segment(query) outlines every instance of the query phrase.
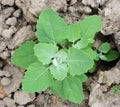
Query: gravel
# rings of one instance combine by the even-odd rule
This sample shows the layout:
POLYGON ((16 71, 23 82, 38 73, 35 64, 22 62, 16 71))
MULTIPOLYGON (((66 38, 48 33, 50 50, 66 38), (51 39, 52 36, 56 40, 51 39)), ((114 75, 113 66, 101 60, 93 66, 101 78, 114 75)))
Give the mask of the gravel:
POLYGON ((4 78, 1 79, 1 84, 4 86, 6 86, 10 84, 11 82, 9 78, 4 77, 4 78))
POLYGON ((11 17, 13 18, 8 18, 6 21, 7 26, 8 25, 15 26, 17 22, 17 21, 16 17, 11 17))
POLYGON ((24 105, 28 103, 33 101, 35 97, 35 95, 33 94, 29 94, 22 91, 17 91, 16 93, 15 91, 14 98, 15 102, 20 105, 24 105), (23 101, 23 99, 24 99, 24 100, 23 101))

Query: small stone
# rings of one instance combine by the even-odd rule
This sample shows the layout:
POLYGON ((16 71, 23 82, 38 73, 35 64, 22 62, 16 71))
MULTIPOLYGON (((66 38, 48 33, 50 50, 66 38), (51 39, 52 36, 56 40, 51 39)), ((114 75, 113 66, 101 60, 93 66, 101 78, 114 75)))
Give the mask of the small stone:
POLYGON ((0 42, 0 52, 2 52, 6 47, 6 46, 5 42, 1 41, 0 42))
POLYGON ((77 3, 77 0, 71 0, 70 5, 75 5, 73 4, 77 3))
POLYGON ((21 10, 19 9, 17 10, 12 14, 16 17, 19 17, 21 13, 21 10))
POLYGON ((2 61, 0 59, 0 68, 4 66, 2 65, 4 65, 2 61))
POLYGON ((33 105, 29 105, 26 107, 35 107, 35 105, 31 104, 33 105))
POLYGON ((17 30, 19 31, 15 34, 13 40, 12 38, 12 43, 8 46, 10 50, 11 47, 12 49, 17 47, 18 46, 19 46, 26 41, 34 38, 34 32, 32 28, 32 26, 28 25, 29 26, 24 26, 21 28, 19 29, 21 30, 17 30), (22 36, 21 37, 21 35, 22 35, 22 36))
POLYGON ((84 6, 84 13, 89 14, 93 11, 92 10, 90 7, 86 6, 84 6))
POLYGON ((12 99, 8 97, 6 97, 2 100, 4 101, 6 106, 9 107, 15 107, 15 101, 12 99))
MULTIPOLYGON (((4 14, 3 18, 4 16, 4 19, 6 19, 11 16, 15 9, 13 7, 9 7, 4 9, 2 14, 4 14)), ((7 3, 8 2, 6 2, 6 3, 7 3)), ((5 1, 6 1, 6 0, 5 0, 5 1)))
POLYGON ((8 29, 3 30, 2 35, 2 36, 6 39, 12 38, 10 37, 15 33, 17 29, 13 26, 12 26, 8 29))
POLYGON ((9 77, 12 75, 7 71, 4 71, 0 70, 0 76, 4 76, 9 77))
POLYGON ((6 59, 10 56, 10 52, 9 51, 6 51, 2 52, 0 56, 2 59, 6 59))
POLYGON ((19 107, 26 107, 24 106, 16 106, 19 107))
POLYGON ((0 11, 2 8, 1 3, 0 5, 0 11))
POLYGON ((0 76, 4 76, 3 70, 2 72, 0 69, 0 76))
POLYGON ((20 105, 24 105, 34 100, 35 96, 35 94, 29 94, 22 91, 17 91, 16 93, 15 91, 14 98, 15 102, 20 105))
POLYGON ((6 5, 13 6, 14 4, 14 0, 3 0, 0 2, 4 5, 6 5))
POLYGON ((1 100, 0 103, 0 107, 5 107, 5 105, 4 101, 1 100))
POLYGON ((17 22, 17 21, 16 17, 11 17, 13 18, 9 18, 6 20, 6 24, 9 25, 15 26, 17 22))
POLYGON ((1 79, 1 84, 5 86, 9 85, 11 83, 10 79, 9 79, 5 77, 1 79))

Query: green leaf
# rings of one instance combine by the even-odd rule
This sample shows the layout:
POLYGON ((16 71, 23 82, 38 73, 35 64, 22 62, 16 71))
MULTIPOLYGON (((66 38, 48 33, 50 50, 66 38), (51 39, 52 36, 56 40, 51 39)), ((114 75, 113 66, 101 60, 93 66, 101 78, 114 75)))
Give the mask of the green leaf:
POLYGON ((115 95, 120 93, 120 85, 119 84, 115 86, 112 88, 113 95, 114 93, 115 95))
POLYGON ((36 35, 38 39, 40 42, 44 42, 47 43, 45 42, 54 43, 61 43, 61 41, 67 39, 68 34, 67 31, 67 26, 65 20, 63 18, 59 17, 57 13, 51 9, 47 9, 45 10, 41 13, 37 22, 37 26, 36 26, 37 28, 36 35))
POLYGON ((18 66, 23 68, 27 68, 30 64, 35 62, 37 59, 35 55, 34 56, 34 52, 33 48, 35 44, 33 41, 28 41, 22 45, 17 49, 16 50, 12 56, 11 61, 12 59, 12 63, 18 66))
POLYGON ((110 62, 111 61, 115 60, 119 57, 119 53, 118 52, 114 50, 111 50, 106 54, 105 55, 107 59, 106 61, 110 62))
POLYGON ((67 52, 66 54, 65 50, 61 50, 55 54, 54 58, 56 58, 59 64, 64 63, 62 62, 66 62, 67 56, 67 52))
POLYGON ((110 50, 110 44, 107 42, 103 43, 99 48, 99 52, 106 53, 110 50))
POLYGON ((66 52, 62 50, 60 50, 60 51, 56 53, 52 61, 53 65, 50 66, 50 69, 51 73, 55 79, 59 80, 63 80, 67 75, 68 69, 66 62, 67 56, 66 52))
POLYGON ((93 59, 87 54, 89 53, 85 53, 83 50, 73 49, 75 48, 70 48, 68 51, 68 64, 69 72, 72 76, 76 75, 80 75, 87 72, 89 69, 93 67, 94 63, 93 59))
POLYGON ((101 29, 102 23, 101 22, 101 18, 99 16, 95 15, 91 16, 90 16, 84 19, 80 22, 79 23, 81 35, 81 37, 87 39, 91 39, 92 38, 93 39, 96 33, 100 31, 101 29))
POLYGON ((101 60, 107 61, 107 59, 105 55, 101 53, 98 54, 98 55, 101 60))
POLYGON ((87 44, 91 43, 91 39, 93 41, 95 34, 101 30, 102 22, 101 23, 101 18, 99 16, 95 15, 91 16, 90 16, 84 19, 80 22, 79 23, 81 36, 81 40, 86 42, 87 44))
POLYGON ((53 93, 54 93, 58 94, 62 99, 72 101, 70 102, 77 103, 81 103, 83 101, 84 97, 83 90, 82 89, 82 85, 81 81, 77 78, 75 77, 70 76, 66 77, 63 81, 55 81, 54 80, 52 89, 53 93))
POLYGON ((89 70, 89 73, 94 73, 94 72, 96 68, 96 64, 94 62, 94 66, 89 70))
POLYGON ((49 64, 51 61, 51 60, 54 56, 57 51, 58 50, 56 45, 52 44, 44 43, 39 43, 35 45, 34 48, 34 52, 36 53, 34 53, 37 57, 39 61, 43 63, 43 65, 49 64))
POLYGON ((41 64, 43 63, 41 63, 37 61, 38 62, 36 62, 32 64, 28 67, 26 72, 25 75, 22 85, 22 89, 27 92, 36 92, 43 91, 49 87, 50 85, 51 87, 51 84, 52 78, 50 73, 46 67, 41 64))
POLYGON ((108 53, 104 55, 105 54, 100 53, 98 54, 100 59, 108 62, 115 60, 119 57, 119 53, 117 51, 111 50, 109 51, 108 52, 108 53))
POLYGON ((85 82, 88 78, 85 74, 80 74, 82 75, 76 75, 75 77, 79 79, 81 82, 81 83, 85 82))
POLYGON ((80 28, 78 24, 70 24, 68 27, 69 36, 68 39, 70 42, 74 42, 79 39, 80 39, 81 35, 80 34, 80 28))
POLYGON ((63 80, 67 75, 68 69, 67 64, 61 64, 57 66, 53 66, 55 65, 50 66, 50 71, 54 78, 58 80, 63 80))
POLYGON ((98 56, 97 52, 92 49, 93 48, 87 47, 81 50, 86 54, 92 59, 96 60, 98 56))
POLYGON ((76 44, 73 45, 74 48, 80 49, 84 48, 89 44, 83 40, 78 41, 76 44))

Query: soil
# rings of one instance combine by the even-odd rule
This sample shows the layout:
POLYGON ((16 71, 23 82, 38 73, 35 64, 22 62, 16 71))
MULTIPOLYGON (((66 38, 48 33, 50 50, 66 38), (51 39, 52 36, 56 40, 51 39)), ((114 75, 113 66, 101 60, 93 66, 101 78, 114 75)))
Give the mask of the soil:
MULTIPOLYGON (((111 46, 120 52, 120 0, 0 0, 0 107, 120 107, 120 94, 114 95, 111 90, 114 84, 120 84, 120 63, 119 59, 109 64, 103 65, 106 63, 101 63, 100 67, 97 68, 95 74, 88 74, 89 79, 84 85, 85 99, 82 104, 73 104, 68 101, 64 101, 57 96, 50 94, 49 89, 43 92, 37 93, 32 94, 26 93, 21 89, 21 83, 23 79, 24 75, 24 69, 19 68, 12 64, 10 59, 15 49, 28 40, 35 40, 36 38, 34 33, 35 31, 35 27, 37 19, 41 11, 46 8, 52 8, 58 12, 60 16, 64 17, 68 23, 75 23, 90 15, 96 14, 100 16, 102 20, 103 24, 102 28, 99 34, 101 38, 106 38, 105 40, 110 40, 111 46)), ((103 39, 98 38, 97 42, 95 43, 96 49, 100 45, 103 39)))

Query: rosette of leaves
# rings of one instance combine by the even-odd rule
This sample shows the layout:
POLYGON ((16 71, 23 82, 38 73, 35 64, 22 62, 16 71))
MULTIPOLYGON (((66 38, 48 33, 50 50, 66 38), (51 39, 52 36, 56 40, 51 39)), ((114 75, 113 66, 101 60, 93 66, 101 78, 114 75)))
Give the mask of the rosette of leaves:
POLYGON ((94 66, 94 61, 97 57, 97 53, 91 47, 94 41, 94 37, 96 33, 100 31, 101 27, 101 21, 100 17, 96 15, 90 16, 79 22, 75 24, 73 24, 67 25, 66 21, 62 18, 54 11, 51 9, 47 9, 43 11, 42 11, 37 22, 36 30, 35 34, 38 39, 38 43, 36 43, 32 41, 28 41, 22 45, 17 49, 16 50, 12 56, 12 61, 14 64, 27 70, 25 73, 25 76, 22 84, 22 88, 24 91, 32 93, 46 90, 49 86, 50 88, 52 93, 59 95, 62 99, 71 101, 72 102, 76 103, 80 103, 83 101, 84 97, 82 85, 87 79, 86 73, 94 66))

